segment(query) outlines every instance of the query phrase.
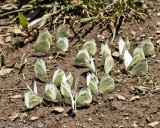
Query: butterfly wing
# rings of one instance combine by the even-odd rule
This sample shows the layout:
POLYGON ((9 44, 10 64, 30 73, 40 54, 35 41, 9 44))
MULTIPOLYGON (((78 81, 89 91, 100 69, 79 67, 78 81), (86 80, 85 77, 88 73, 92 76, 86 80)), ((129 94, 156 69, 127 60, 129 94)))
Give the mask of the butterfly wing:
POLYGON ((145 75, 148 70, 148 65, 146 59, 141 61, 140 61, 136 64, 134 65, 130 71, 131 74, 136 75, 145 75))
POLYGON ((111 55, 110 55, 106 57, 104 66, 105 72, 105 73, 109 73, 114 65, 114 61, 111 55))
POLYGON ((62 78, 64 74, 64 71, 63 70, 58 68, 55 72, 52 79, 52 84, 53 82, 56 86, 60 86, 62 81, 62 78))
POLYGON ((90 56, 88 52, 87 49, 83 49, 79 51, 78 54, 76 55, 75 61, 76 63, 86 63, 86 60, 90 61, 90 56), (85 59, 87 59, 85 60, 85 59))
POLYGON ((128 69, 128 67, 132 61, 132 57, 128 51, 126 49, 124 53, 124 58, 125 68, 128 69))
POLYGON ((103 61, 105 61, 106 57, 111 55, 111 49, 110 51, 109 47, 107 43, 101 45, 101 50, 103 61))
POLYGON ((69 46, 68 39, 67 37, 62 37, 58 38, 58 40, 55 46, 55 49, 58 51, 67 51, 69 46))
POLYGON ((43 78, 46 77, 46 70, 45 61, 44 63, 43 59, 40 59, 39 61, 38 59, 34 67, 34 70, 37 75, 43 78))
POLYGON ((69 33, 69 29, 64 25, 60 25, 62 26, 59 26, 57 33, 57 38, 63 37, 67 35, 69 33))
POLYGON ((83 105, 91 103, 92 99, 91 91, 90 91, 89 87, 86 87, 82 89, 78 94, 75 100, 76 101, 76 105, 83 105))
POLYGON ((31 109, 37 106, 38 105, 42 102, 42 98, 38 96, 35 92, 31 91, 29 91, 25 93, 25 103, 27 107, 27 108, 31 109))
POLYGON ((115 84, 113 78, 111 78, 108 74, 104 74, 101 79, 100 81, 99 90, 100 93, 108 92, 114 89, 115 88, 115 84))
POLYGON ((93 60, 92 56, 89 63, 87 59, 85 59, 86 61, 86 63, 87 67, 91 70, 89 71, 96 72, 95 66, 93 60))
POLYGON ((97 49, 96 44, 94 39, 90 39, 86 41, 83 46, 82 49, 87 49, 87 50, 90 55, 94 55, 96 53, 97 49))

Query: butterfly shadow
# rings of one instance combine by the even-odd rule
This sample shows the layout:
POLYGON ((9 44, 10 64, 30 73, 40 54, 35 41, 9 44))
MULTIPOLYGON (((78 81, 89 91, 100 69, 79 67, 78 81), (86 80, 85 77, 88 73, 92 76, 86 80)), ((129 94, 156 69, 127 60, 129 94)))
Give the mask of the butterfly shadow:
POLYGON ((46 81, 42 81, 42 80, 36 77, 35 76, 35 80, 38 82, 42 83, 46 83, 46 81))

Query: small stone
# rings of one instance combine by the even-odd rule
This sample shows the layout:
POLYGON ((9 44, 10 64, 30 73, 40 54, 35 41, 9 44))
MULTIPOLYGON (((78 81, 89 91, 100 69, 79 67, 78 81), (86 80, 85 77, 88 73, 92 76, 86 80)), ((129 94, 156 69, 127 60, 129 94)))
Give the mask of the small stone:
POLYGON ((151 58, 156 58, 156 54, 155 54, 151 56, 153 57, 151 58))
POLYGON ((160 45, 160 38, 158 41, 157 39, 157 44, 160 45))
POLYGON ((135 31, 131 31, 131 33, 134 37, 136 34, 136 32, 135 31))
POLYGON ((158 21, 157 24, 158 27, 160 27, 160 21, 158 21))
POLYGON ((141 99, 140 98, 139 96, 133 96, 130 100, 131 102, 137 100, 141 99))
POLYGON ((138 41, 140 41, 140 38, 138 37, 135 39, 138 41))
POLYGON ((149 37, 150 40, 153 40, 153 37, 149 37))
POLYGON ((134 121, 133 126, 134 128, 138 128, 138 126, 134 121))
POLYGON ((49 60, 53 59, 53 56, 49 56, 48 58, 49 60))
POLYGON ((159 121, 155 121, 153 122, 152 122, 148 124, 150 127, 154 127, 159 124, 159 121))
POLYGON ((5 39, 5 43, 7 43, 11 42, 11 36, 9 36, 5 39))
POLYGON ((104 40, 105 38, 105 36, 101 35, 97 35, 97 38, 100 40, 104 40))
POLYGON ((55 109, 54 107, 54 111, 60 113, 64 112, 64 108, 60 107, 56 107, 55 109))
POLYGON ((140 36, 142 37, 140 38, 145 38, 147 36, 144 34, 140 36))
POLYGON ((159 34, 160 34, 160 31, 157 31, 154 33, 159 34))
POLYGON ((19 116, 20 120, 22 121, 27 117, 27 113, 20 113, 19 116))
POLYGON ((34 116, 33 116, 29 119, 32 121, 38 120, 38 117, 34 116))
POLYGON ((160 13, 157 13, 157 16, 160 17, 160 13))
POLYGON ((112 56, 118 58, 119 56, 119 52, 116 51, 112 53, 112 56))
POLYGON ((126 101, 124 100, 126 100, 124 96, 118 94, 117 96, 118 100, 126 101))

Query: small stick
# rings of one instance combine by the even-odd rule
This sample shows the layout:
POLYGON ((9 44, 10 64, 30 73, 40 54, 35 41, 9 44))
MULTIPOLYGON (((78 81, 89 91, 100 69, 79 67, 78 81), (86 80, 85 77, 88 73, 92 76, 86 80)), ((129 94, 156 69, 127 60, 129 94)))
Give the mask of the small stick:
POLYGON ((14 88, 12 89, 0 89, 2 91, 9 91, 22 90, 28 90, 28 88, 14 88))

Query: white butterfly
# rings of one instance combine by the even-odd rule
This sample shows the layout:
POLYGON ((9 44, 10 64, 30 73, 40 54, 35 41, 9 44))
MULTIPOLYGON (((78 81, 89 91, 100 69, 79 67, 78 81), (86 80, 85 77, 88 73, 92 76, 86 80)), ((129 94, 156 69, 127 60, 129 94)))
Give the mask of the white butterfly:
POLYGON ((105 61, 107 56, 111 56, 111 49, 110 51, 109 47, 107 43, 103 44, 102 42, 101 49, 101 50, 103 61, 105 61))
POLYGON ((45 91, 44 94, 45 98, 46 98, 52 101, 56 100, 61 101, 62 101, 62 97, 60 92, 57 88, 57 86, 55 86, 52 82, 51 84, 47 84, 45 87, 45 91))
POLYGON ((87 50, 90 55, 94 55, 96 53, 97 49, 96 44, 94 39, 90 39, 86 41, 83 46, 82 49, 87 49, 87 50))
POLYGON ((145 75, 148 69, 148 65, 146 60, 145 59, 143 54, 142 49, 137 49, 139 50, 135 50, 137 51, 133 53, 135 53, 133 57, 132 59, 132 57, 128 51, 126 50, 125 49, 124 57, 124 61, 126 70, 130 72, 131 74, 136 75, 145 75))
POLYGON ((72 94, 71 87, 71 86, 68 82, 65 77, 66 77, 65 75, 61 85, 61 92, 64 97, 70 100, 72 104, 72 109, 74 114, 77 110, 77 108, 76 110, 77 105, 82 105, 89 104, 92 100, 92 96, 89 88, 88 87, 81 89, 82 90, 78 93, 76 92, 78 83, 78 82, 77 78, 75 84, 75 89, 74 94, 72 94))
POLYGON ((123 58, 124 54, 124 53, 127 48, 128 51, 130 47, 130 43, 128 39, 127 41, 126 44, 120 36, 119 41, 119 49, 120 57, 123 58))
POLYGON ((149 38, 145 38, 147 39, 144 39, 141 43, 139 47, 143 48, 143 53, 144 51, 145 56, 152 55, 154 52, 154 46, 150 39, 149 38))
POLYGON ((50 45, 52 42, 52 36, 51 35, 46 28, 44 29, 43 29, 41 33, 39 35, 36 41, 36 44, 34 50, 36 53, 39 52, 46 52, 50 49, 50 45))
POLYGON ((38 95, 37 87, 36 82, 35 80, 34 85, 34 90, 32 90, 29 86, 28 84, 27 86, 30 91, 26 92, 25 95, 25 103, 27 107, 27 108, 31 109, 35 107, 41 103, 42 102, 42 98, 39 96, 38 95))
POLYGON ((88 73, 87 76, 87 85, 90 89, 92 94, 96 99, 98 96, 99 91, 98 90, 98 81, 99 83, 97 76, 96 76, 92 73, 93 74, 88 73))
POLYGON ((62 81, 62 78, 64 74, 64 71, 61 69, 57 68, 57 70, 55 71, 51 82, 55 84, 56 86, 60 86, 62 81))
POLYGON ((88 61, 90 61, 90 56, 87 50, 88 49, 84 49, 80 50, 76 56, 75 61, 77 63, 86 63, 86 59, 88 61))
POLYGON ((21 61, 19 66, 22 67, 27 61, 27 57, 25 51, 22 56, 21 61))
POLYGON ((104 74, 101 78, 99 85, 99 93, 109 92, 110 91, 114 89, 115 88, 115 84, 113 78, 110 77, 109 74, 105 73, 107 74, 104 74))
POLYGON ((92 56, 90 59, 90 63, 87 59, 85 59, 87 67, 93 72, 96 72, 95 66, 93 60, 92 56))
POLYGON ((109 73, 114 65, 114 61, 111 55, 108 55, 105 60, 104 69, 105 69, 105 73, 109 73))
POLYGON ((36 61, 34 68, 34 70, 37 76, 44 78, 46 77, 46 68, 45 63, 43 59, 40 59, 36 61))
POLYGON ((69 46, 68 39, 67 37, 59 37, 57 42, 55 46, 55 49, 58 51, 67 51, 69 46))
POLYGON ((69 29, 64 25, 60 25, 62 26, 59 26, 57 33, 57 38, 64 37, 69 33, 69 29))

